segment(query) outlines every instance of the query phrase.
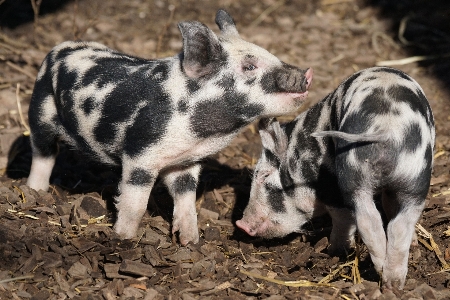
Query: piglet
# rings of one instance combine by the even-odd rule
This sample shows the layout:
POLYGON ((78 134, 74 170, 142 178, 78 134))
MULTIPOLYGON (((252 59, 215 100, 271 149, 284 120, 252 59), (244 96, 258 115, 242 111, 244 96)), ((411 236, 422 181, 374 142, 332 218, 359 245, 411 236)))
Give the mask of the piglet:
POLYGON ((281 115, 294 111, 303 103, 312 80, 312 69, 301 69, 284 63, 267 51, 240 38, 232 18, 226 11, 218 10, 216 17, 216 22, 222 34, 218 36, 202 23, 193 21, 178 23, 183 40, 183 51, 176 56, 157 60, 147 60, 120 53, 95 42, 66 42, 56 46, 46 57, 38 73, 29 109, 29 119, 33 155, 31 169, 27 184, 35 190, 47 190, 58 150, 57 141, 63 141, 102 163, 122 166, 121 180, 118 187, 119 193, 115 200, 118 213, 114 229, 122 238, 134 238, 146 208, 150 193, 158 174, 162 177, 174 199, 172 232, 179 232, 180 244, 199 241, 195 204, 197 183, 200 170, 199 160, 225 147, 243 127, 260 117, 281 115))
POLYGON ((249 203, 244 212, 242 219, 235 224, 250 235, 270 238, 284 236, 292 232, 300 232, 303 224, 312 218, 327 212, 331 215, 333 226, 330 239, 329 253, 337 253, 348 250, 354 243, 354 236, 356 229, 367 247, 376 270, 382 274, 383 281, 389 289, 394 285, 403 289, 407 272, 409 250, 415 231, 415 225, 422 212, 429 186, 432 168, 435 133, 433 115, 426 97, 417 82, 403 72, 392 68, 376 67, 357 72, 343 82, 336 90, 291 122, 281 126, 275 121, 267 119, 260 120, 260 135, 264 149, 254 171, 249 203), (387 219, 387 227, 383 226, 382 216, 376 207, 374 199, 375 195, 381 195, 381 205, 387 219))

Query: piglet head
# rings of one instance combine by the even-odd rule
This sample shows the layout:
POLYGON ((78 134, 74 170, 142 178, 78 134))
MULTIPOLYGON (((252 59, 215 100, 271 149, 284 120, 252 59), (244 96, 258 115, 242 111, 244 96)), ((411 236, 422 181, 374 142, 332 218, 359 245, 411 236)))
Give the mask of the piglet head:
MULTIPOLYGON (((243 214, 243 218, 237 221, 236 225, 250 235, 268 238, 277 237, 281 237, 293 232, 300 232, 302 225, 310 219, 314 210, 314 206, 312 202, 308 200, 313 198, 302 197, 300 200, 296 198, 301 191, 301 186, 296 184, 295 180, 291 176, 286 157, 288 150, 288 138, 284 130, 279 123, 270 119, 262 119, 259 124, 260 128, 260 134, 263 147, 261 157, 256 166, 252 183, 249 202, 243 214)), ((309 196, 303 192, 305 196, 309 196)))
POLYGON ((225 105, 236 110, 235 114, 242 118, 244 123, 248 123, 259 117, 277 116, 295 111, 305 100, 312 82, 313 74, 312 68, 302 69, 285 63, 266 50, 241 38, 236 28, 235 23, 231 16, 223 10, 218 10, 215 20, 220 30, 220 36, 216 34, 202 23, 196 22, 180 22, 179 27, 183 37, 183 51, 180 55, 183 70, 186 76, 191 80, 197 81, 199 86, 217 89, 213 92, 219 95, 222 91, 224 99, 231 99, 225 105), (242 113, 238 110, 243 106, 247 107, 242 113))

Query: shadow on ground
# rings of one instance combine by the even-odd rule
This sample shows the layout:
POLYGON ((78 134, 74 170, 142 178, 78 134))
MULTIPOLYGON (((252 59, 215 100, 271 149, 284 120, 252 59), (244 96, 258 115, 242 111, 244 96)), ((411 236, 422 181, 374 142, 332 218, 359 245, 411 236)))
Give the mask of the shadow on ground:
POLYGON ((390 19, 392 22, 391 30, 397 33, 397 39, 412 56, 426 56, 427 58, 419 62, 420 66, 429 68, 433 75, 441 81, 445 86, 450 86, 450 1, 442 0, 433 1, 423 0, 401 0, 397 1, 383 0, 367 0, 368 4, 379 8, 381 17, 390 19))

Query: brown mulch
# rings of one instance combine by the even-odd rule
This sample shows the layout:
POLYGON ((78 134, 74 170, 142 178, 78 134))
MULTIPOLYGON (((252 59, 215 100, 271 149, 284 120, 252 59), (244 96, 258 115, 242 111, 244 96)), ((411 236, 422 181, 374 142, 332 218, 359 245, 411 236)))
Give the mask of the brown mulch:
MULTIPOLYGON (((185 0, 126 1, 74 0, 52 11, 44 6, 52 4, 43 0, 42 9, 49 12, 33 20, 33 13, 27 1, 17 1, 24 7, 11 9, 12 0, 0 1, 0 219, 0 299, 317 299, 450 299, 450 275, 447 268, 450 261, 450 167, 448 163, 450 152, 449 98, 450 64, 447 56, 450 51, 449 6, 423 1, 397 1, 395 5, 380 1, 345 0, 263 1, 201 1, 185 0), (330 257, 326 250, 331 226, 329 217, 314 219, 301 234, 293 234, 283 239, 266 240, 250 238, 235 228, 234 222, 240 218, 248 200, 252 170, 259 156, 260 140, 254 125, 249 126, 225 149, 204 161, 197 201, 200 236, 199 244, 181 247, 170 228, 173 204, 164 186, 157 182, 150 199, 148 211, 142 220, 138 239, 121 241, 111 229, 115 216, 113 197, 120 170, 96 164, 62 145, 52 177, 52 189, 48 192, 36 192, 24 186, 31 164, 30 146, 26 131, 28 105, 39 65, 51 47, 65 40, 77 39, 94 40, 128 53, 148 58, 154 58, 174 55, 181 49, 181 37, 175 24, 182 20, 200 20, 215 30, 214 17, 217 8, 225 8, 232 14, 243 37, 267 49, 285 61, 303 67, 314 67, 314 82, 305 108, 318 101, 336 87, 339 82, 357 70, 372 66, 381 61, 398 60, 414 56, 425 56, 418 62, 395 65, 415 78, 421 85, 430 101, 436 118, 437 138, 434 171, 426 208, 419 223, 426 231, 419 231, 419 245, 411 249, 407 282, 404 291, 380 289, 378 276, 362 243, 346 257, 330 257), (12 28, 5 18, 18 18, 31 11, 30 21, 12 28), (401 24, 406 27, 399 37, 398 29, 401 24)), ((293 115, 279 118, 285 120, 293 119, 293 115)))

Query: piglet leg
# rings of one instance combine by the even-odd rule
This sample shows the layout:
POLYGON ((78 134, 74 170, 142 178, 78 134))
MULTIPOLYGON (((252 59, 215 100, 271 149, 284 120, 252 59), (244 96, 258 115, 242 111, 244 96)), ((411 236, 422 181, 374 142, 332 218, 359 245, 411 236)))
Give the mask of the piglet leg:
POLYGON ((356 191, 352 195, 352 200, 355 205, 355 214, 357 227, 363 241, 369 251, 372 261, 377 272, 381 273, 382 271, 386 255, 386 235, 384 231, 381 215, 377 209, 373 200, 373 192, 361 189, 356 191))
POLYGON ((176 168, 168 170, 162 175, 170 193, 174 200, 174 205, 172 229, 172 233, 179 232, 179 237, 181 245, 186 245, 190 242, 194 243, 198 243, 199 239, 197 220, 197 214, 195 205, 196 197, 196 191, 198 180, 201 168, 199 164, 194 165, 182 168, 176 168))
POLYGON ((424 207, 423 201, 403 195, 398 202, 404 203, 408 203, 408 206, 402 207, 396 216, 389 221, 387 228, 387 250, 386 257, 383 268, 383 281, 389 289, 395 286, 400 289, 403 289, 408 267, 408 261, 410 245, 415 235, 415 225, 419 219, 424 207))
POLYGON ((145 168, 130 159, 124 159, 123 162, 122 178, 119 184, 119 195, 116 199, 116 207, 118 211, 117 220, 113 229, 124 239, 135 237, 141 220, 147 208, 148 200, 157 175, 157 172, 145 168))
POLYGON ((338 255, 344 253, 348 253, 351 247, 355 246, 355 241, 354 237, 356 230, 356 223, 354 213, 348 209, 344 208, 339 209, 339 208, 328 207, 327 209, 332 219, 333 225, 330 237, 330 245, 327 252, 331 255, 338 255))
POLYGON ((30 174, 27 181, 27 185, 37 191, 42 190, 47 191, 49 187, 49 181, 55 161, 55 156, 46 157, 39 155, 33 155, 31 167, 30 174))

